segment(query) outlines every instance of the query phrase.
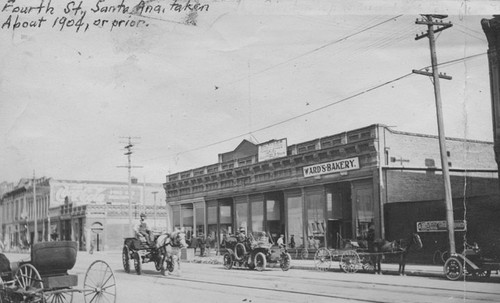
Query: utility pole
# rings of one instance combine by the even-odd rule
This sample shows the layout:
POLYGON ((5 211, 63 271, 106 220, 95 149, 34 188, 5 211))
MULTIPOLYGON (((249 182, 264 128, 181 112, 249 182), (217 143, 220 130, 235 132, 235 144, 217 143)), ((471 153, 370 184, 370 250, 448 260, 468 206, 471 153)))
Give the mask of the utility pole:
POLYGON ((156 197, 156 193, 157 195, 158 191, 153 191, 152 193, 154 197, 154 228, 156 231, 156 226, 157 214, 157 210, 156 197))
POLYGON ((35 171, 33 171, 33 198, 34 216, 34 236, 32 240, 33 243, 37 243, 38 242, 38 238, 37 219, 37 212, 36 193, 36 186, 35 171))
POLYGON ((430 51, 431 57, 432 73, 425 72, 423 71, 413 70, 414 73, 420 74, 428 76, 432 76, 434 87, 434 91, 436 107, 437 118, 441 159, 443 177, 444 181, 446 210, 447 226, 449 238, 449 249, 450 255, 455 254, 454 221, 452 197, 446 146, 446 140, 444 128, 442 108, 439 77, 440 78, 451 80, 451 77, 439 74, 437 60, 435 45, 435 33, 442 31, 453 26, 451 22, 445 23, 441 20, 447 17, 447 15, 420 15, 423 17, 421 20, 417 19, 415 24, 427 25, 428 29, 427 32, 416 36, 415 41, 425 37, 429 38, 430 51), (437 26, 436 30, 433 26, 437 26))
POLYGON ((131 188, 131 169, 134 168, 139 168, 143 166, 132 166, 131 163, 131 156, 133 152, 132 149, 134 146, 133 142, 132 144, 132 139, 141 139, 138 137, 133 137, 127 136, 129 137, 122 137, 128 139, 128 141, 124 144, 128 144, 123 148, 127 151, 123 154, 127 156, 128 164, 129 165, 123 166, 117 166, 119 167, 128 169, 128 204, 129 230, 131 235, 133 235, 132 214, 131 188))

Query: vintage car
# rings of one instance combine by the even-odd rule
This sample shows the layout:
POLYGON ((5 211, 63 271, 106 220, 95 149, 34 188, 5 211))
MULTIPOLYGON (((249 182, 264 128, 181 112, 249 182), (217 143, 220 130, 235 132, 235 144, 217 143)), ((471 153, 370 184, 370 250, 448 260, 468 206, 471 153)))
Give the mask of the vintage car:
POLYGON ((255 232, 248 235, 248 236, 240 234, 237 236, 229 236, 224 238, 222 246, 227 250, 223 257, 223 264, 226 269, 231 269, 233 266, 252 269, 256 269, 260 271, 264 270, 269 263, 279 263, 280 268, 284 271, 290 270, 291 257, 286 248, 286 247, 279 248, 274 244, 269 236, 264 232, 255 232))

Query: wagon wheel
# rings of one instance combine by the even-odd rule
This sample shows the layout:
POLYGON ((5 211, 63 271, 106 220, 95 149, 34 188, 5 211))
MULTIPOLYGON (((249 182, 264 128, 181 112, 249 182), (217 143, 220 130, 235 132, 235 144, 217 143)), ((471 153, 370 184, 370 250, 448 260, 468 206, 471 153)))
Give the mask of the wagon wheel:
POLYGON ((99 260, 92 263, 87 270, 85 275, 83 287, 84 289, 84 298, 85 302, 94 303, 116 303, 116 281, 112 270, 106 262, 99 260))
POLYGON ((134 255, 134 267, 137 274, 137 275, 141 275, 142 273, 142 266, 141 261, 142 261, 140 256, 138 252, 137 251, 134 255))
POLYGON ((226 269, 230 270, 232 268, 233 264, 233 259, 232 254, 228 253, 225 253, 223 257, 223 264, 226 269))
POLYGON ((265 256, 262 252, 258 252, 255 256, 254 261, 255 266, 258 271, 262 271, 265 270, 267 261, 265 256))
MULTIPOLYGON (((19 289, 25 292, 33 292, 33 295, 35 295, 43 290, 43 283, 40 276, 38 272, 34 266, 28 263, 29 264, 24 264, 19 267, 16 272, 14 277, 15 285, 19 287, 19 289)), ((38 302, 38 300, 33 300, 33 302, 38 302)))
POLYGON ((130 252, 128 247, 126 246, 123 247, 122 255, 122 259, 123 267, 126 273, 130 273, 130 252))
POLYGON ((316 269, 321 270, 327 270, 331 268, 331 264, 332 258, 331 254, 329 250, 323 247, 319 249, 318 249, 315 254, 314 259, 316 269))
POLYGON ((343 271, 347 273, 356 273, 359 268, 360 262, 360 258, 357 252, 353 250, 349 250, 347 251, 346 251, 342 254, 340 262, 340 266, 343 271))
POLYGON ((464 272, 464 268, 462 263, 458 258, 454 257, 450 257, 445 263, 443 269, 445 276, 450 280, 457 280, 459 279, 463 276, 464 272))
POLYGON ((282 271, 286 271, 290 269, 291 265, 291 255, 288 253, 282 253, 280 257, 280 269, 281 267, 282 271))
POLYGON ((54 292, 44 293, 44 297, 45 299, 44 303, 71 303, 73 300, 73 292, 71 291, 66 291, 63 289, 59 289, 54 292))

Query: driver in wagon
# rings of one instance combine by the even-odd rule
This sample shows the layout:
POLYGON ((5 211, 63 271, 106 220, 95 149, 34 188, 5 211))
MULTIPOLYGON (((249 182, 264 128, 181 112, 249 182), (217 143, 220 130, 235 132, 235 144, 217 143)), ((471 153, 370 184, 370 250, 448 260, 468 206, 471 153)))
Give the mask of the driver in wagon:
POLYGON ((152 238, 152 232, 149 228, 145 220, 147 216, 143 213, 141 213, 140 216, 140 222, 136 225, 134 229, 136 236, 136 238, 143 242, 147 243, 149 246, 153 247, 155 246, 154 242, 152 238))

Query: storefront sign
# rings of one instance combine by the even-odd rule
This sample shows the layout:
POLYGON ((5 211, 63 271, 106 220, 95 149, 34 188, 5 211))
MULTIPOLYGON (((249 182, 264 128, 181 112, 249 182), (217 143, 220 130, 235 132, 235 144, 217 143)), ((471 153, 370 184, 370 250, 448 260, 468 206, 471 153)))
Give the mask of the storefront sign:
POLYGON ((359 161, 358 156, 354 158, 350 158, 336 161, 329 162, 308 166, 303 168, 304 177, 309 177, 321 175, 326 174, 337 173, 351 170, 355 170, 359 169, 359 161))
POLYGON ((287 140, 285 139, 281 139, 279 140, 274 140, 258 145, 258 161, 264 161, 273 159, 287 156, 287 140))
MULTIPOLYGON (((447 221, 424 221, 420 222, 417 222, 417 232, 443 232, 447 231, 447 221)), ((455 220, 454 223, 454 230, 457 231, 466 231, 466 222, 463 220, 455 220)))

